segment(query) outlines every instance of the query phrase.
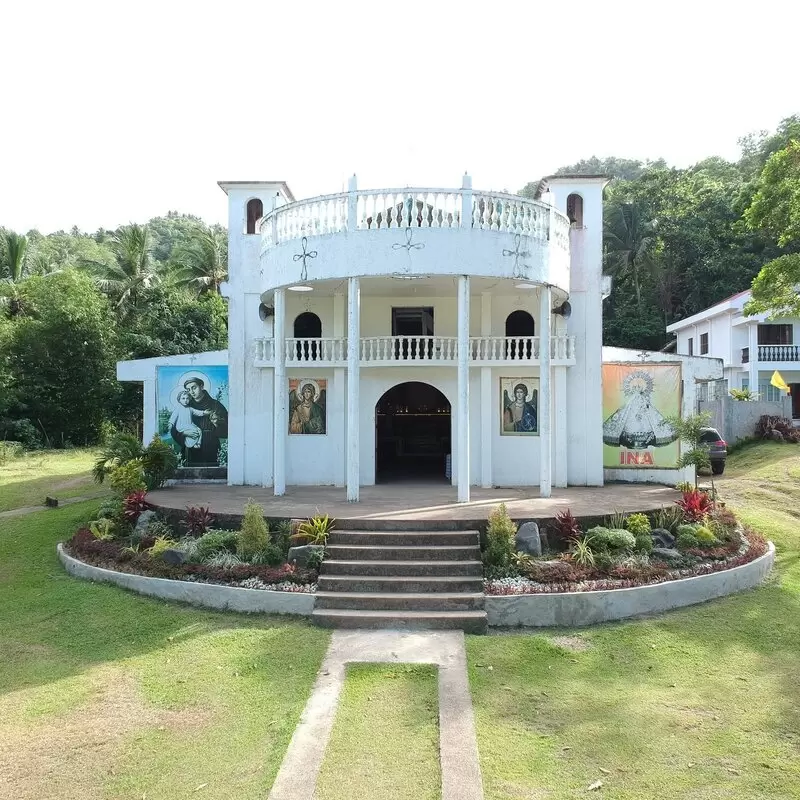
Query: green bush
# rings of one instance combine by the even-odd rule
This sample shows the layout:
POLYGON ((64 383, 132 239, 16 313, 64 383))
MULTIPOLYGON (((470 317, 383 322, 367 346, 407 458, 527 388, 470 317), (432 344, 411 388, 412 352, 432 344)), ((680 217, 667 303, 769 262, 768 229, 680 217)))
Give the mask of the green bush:
POLYGON ((170 539, 174 537, 174 532, 171 526, 160 520, 151 520, 147 526, 145 535, 148 537, 157 538, 168 538, 170 539))
MULTIPOLYGON (((679 550, 685 550, 698 547, 699 546, 699 542, 693 531, 691 533, 687 532, 679 533, 676 540, 676 545, 679 550)), ((688 526, 680 526, 684 528, 688 526)))
POLYGON ((272 566, 278 566, 285 563, 287 554, 279 542, 271 541, 265 549, 255 554, 249 559, 249 563, 257 565, 262 564, 272 566))
POLYGON ((599 526, 586 531, 586 538, 591 539, 592 547, 595 551, 601 550, 609 552, 617 552, 632 551, 636 545, 636 541, 634 536, 631 532, 620 529, 611 529, 599 526))
POLYGON ((213 555, 220 552, 236 552, 238 541, 238 536, 237 532, 224 530, 212 529, 197 539, 197 543, 193 559, 200 562, 204 562, 213 555))
POLYGON ((163 536, 157 538, 151 547, 146 551, 154 558, 161 557, 166 550, 174 548, 177 543, 171 539, 163 536))
POLYGON ((135 459, 122 464, 112 467, 109 473, 109 484, 116 494, 122 497, 126 497, 133 493, 146 490, 142 461, 139 459, 135 459))
POLYGON ((628 515, 625 521, 625 528, 637 538, 641 535, 651 533, 651 525, 647 515, 639 513, 628 515))
POLYGON ((251 500, 244 506, 244 515, 241 528, 237 538, 237 555, 241 558, 246 560, 265 550, 269 544, 269 530, 260 505, 251 500))
POLYGON ((698 526, 695 531, 694 535, 701 546, 711 546, 719 544, 719 542, 711 530, 705 526, 698 526))
POLYGON ((483 554, 484 565, 487 577, 507 577, 515 575, 517 571, 514 565, 514 558, 516 551, 514 539, 517 528, 508 515, 506 505, 502 503, 489 514, 487 528, 486 548, 483 554))
POLYGON ((648 554, 653 550, 653 542, 650 532, 642 533, 635 536, 635 550, 637 553, 648 554))
POLYGON ((148 490, 160 488, 164 485, 166 481, 175 475, 177 468, 177 457, 175 451, 156 434, 150 443, 144 450, 141 457, 145 482, 148 490))
POLYGON ((687 535, 694 536, 696 531, 699 526, 695 524, 691 524, 690 523, 679 525, 676 531, 677 536, 683 535, 687 535))

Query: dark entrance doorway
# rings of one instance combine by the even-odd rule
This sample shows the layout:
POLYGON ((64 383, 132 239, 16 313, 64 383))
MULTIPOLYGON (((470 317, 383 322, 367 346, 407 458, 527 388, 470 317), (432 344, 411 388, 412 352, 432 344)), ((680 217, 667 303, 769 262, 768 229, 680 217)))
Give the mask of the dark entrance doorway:
POLYGON ((800 383, 789 384, 792 401, 792 419, 800 419, 800 383))
POLYGON ((434 481, 447 483, 446 470, 447 457, 451 452, 451 408, 446 398, 440 391, 426 383, 418 382, 406 382, 393 387, 382 396, 376 406, 376 482, 404 481, 434 481))

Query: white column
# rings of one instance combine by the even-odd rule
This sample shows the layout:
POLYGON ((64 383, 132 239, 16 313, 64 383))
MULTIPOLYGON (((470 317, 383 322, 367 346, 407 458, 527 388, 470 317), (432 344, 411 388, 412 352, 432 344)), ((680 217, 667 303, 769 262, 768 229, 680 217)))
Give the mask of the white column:
POLYGON ((457 421, 458 445, 457 496, 458 502, 470 502, 469 413, 469 295, 470 285, 468 276, 460 276, 458 287, 458 413, 457 421))
POLYGON ((542 286, 540 290, 540 308, 539 319, 540 341, 540 378, 538 412, 538 420, 540 444, 540 496, 544 498, 551 496, 552 454, 551 423, 551 315, 551 290, 549 286, 542 286))
POLYGON ((276 289, 274 293, 274 379, 273 383, 274 401, 273 458, 274 458, 273 475, 274 496, 281 496, 285 494, 286 482, 286 441, 288 430, 288 387, 286 377, 285 350, 285 324, 286 314, 284 289, 276 289))
MULTIPOLYGON (((481 367, 481 397, 480 401, 481 433, 481 487, 486 488, 491 488, 493 484, 492 449, 493 436, 497 434, 493 414, 492 381, 492 367, 481 367)), ((491 293, 485 291, 481 296, 481 336, 492 336, 491 320, 492 298, 491 293)))
POLYGON ((749 346, 749 388, 751 392, 757 393, 759 390, 759 372, 758 349, 758 323, 752 322, 748 324, 749 346))
MULTIPOLYGON (((334 432, 329 422, 328 436, 336 436, 336 450, 340 454, 334 466, 334 485, 338 487, 344 487, 346 482, 346 453, 347 449, 346 440, 346 369, 342 366, 333 369, 333 396, 329 401, 329 419, 341 421, 334 432)), ((333 299, 333 338, 340 339, 346 337, 345 326, 345 296, 341 293, 335 293, 333 299)))
POLYGON ((553 382, 555 393, 555 404, 552 410, 552 416, 554 421, 555 465, 553 476, 553 485, 559 488, 566 488, 568 481, 568 446, 567 437, 568 433, 567 426, 567 366, 555 366, 553 370, 553 382))
POLYGON ((348 502, 359 502, 360 467, 359 462, 359 399, 360 377, 360 287, 359 278, 352 277, 348 279, 348 363, 347 386, 347 464, 346 474, 348 502))
POLYGON ((153 437, 158 431, 156 377, 143 380, 143 443, 145 446, 149 444, 153 437))

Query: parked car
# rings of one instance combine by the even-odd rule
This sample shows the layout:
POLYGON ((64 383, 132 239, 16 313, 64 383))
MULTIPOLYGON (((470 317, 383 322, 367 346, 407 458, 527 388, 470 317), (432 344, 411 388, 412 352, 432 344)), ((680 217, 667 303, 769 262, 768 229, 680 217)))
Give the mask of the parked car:
POLYGON ((722 437, 717 429, 710 427, 705 427, 701 429, 701 442, 708 446, 712 473, 714 475, 720 475, 724 472, 727 455, 727 443, 722 437))

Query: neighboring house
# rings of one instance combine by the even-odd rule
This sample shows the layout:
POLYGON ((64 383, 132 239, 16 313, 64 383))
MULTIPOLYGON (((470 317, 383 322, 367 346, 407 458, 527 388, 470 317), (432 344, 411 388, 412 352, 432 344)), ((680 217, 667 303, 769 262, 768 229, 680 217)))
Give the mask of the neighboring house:
POLYGON ((723 361, 724 376, 730 389, 751 388, 763 400, 778 401, 786 394, 769 383, 773 374, 777 369, 786 383, 791 387, 793 418, 800 418, 800 319, 790 318, 767 320, 766 315, 744 316, 743 307, 752 295, 748 290, 736 294, 699 313, 668 326, 666 331, 676 336, 678 354, 719 358, 723 361))

